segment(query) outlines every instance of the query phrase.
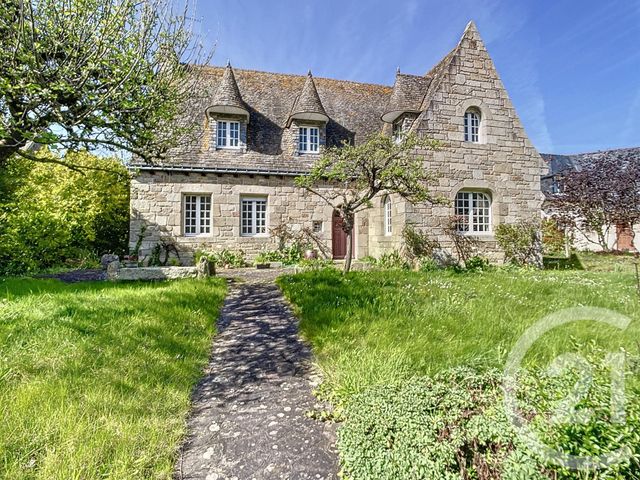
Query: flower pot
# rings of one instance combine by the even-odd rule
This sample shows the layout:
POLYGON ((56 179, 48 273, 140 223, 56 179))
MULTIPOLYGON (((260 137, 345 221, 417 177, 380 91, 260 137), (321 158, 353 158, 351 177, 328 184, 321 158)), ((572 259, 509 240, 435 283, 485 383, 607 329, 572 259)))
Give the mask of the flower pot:
POLYGON ((305 251, 304 257, 305 259, 310 260, 316 259, 318 258, 318 254, 317 250, 313 249, 309 249, 305 251))

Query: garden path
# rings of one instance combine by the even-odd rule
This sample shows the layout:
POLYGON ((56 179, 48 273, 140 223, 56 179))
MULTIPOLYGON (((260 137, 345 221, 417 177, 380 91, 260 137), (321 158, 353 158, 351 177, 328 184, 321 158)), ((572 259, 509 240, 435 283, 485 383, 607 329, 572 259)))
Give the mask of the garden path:
POLYGON ((194 391, 192 412, 188 424, 188 434, 177 465, 177 478, 210 480, 227 479, 336 479, 338 469, 334 425, 309 418, 306 412, 322 407, 310 392, 319 379, 312 371, 310 348, 299 338, 297 321, 285 302, 279 289, 273 281, 278 272, 253 270, 238 281, 230 279, 229 293, 222 310, 210 360, 203 379, 194 391))

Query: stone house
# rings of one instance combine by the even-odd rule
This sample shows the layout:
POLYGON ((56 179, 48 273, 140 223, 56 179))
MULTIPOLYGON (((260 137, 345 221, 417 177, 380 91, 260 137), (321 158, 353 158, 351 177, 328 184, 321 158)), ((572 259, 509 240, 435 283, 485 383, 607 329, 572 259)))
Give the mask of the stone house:
POLYGON ((207 91, 194 92, 194 105, 191 121, 198 125, 198 140, 172 153, 167 160, 157 164, 133 164, 136 174, 131 185, 131 243, 133 247, 143 226, 146 230, 140 253, 145 256, 160 239, 170 239, 185 253, 199 248, 244 250, 250 257, 277 244, 269 230, 284 223, 294 230, 312 229, 336 260, 345 256, 346 238, 333 211, 319 197, 295 187, 294 178, 305 173, 326 147, 348 142, 358 143, 381 131, 391 136, 411 131, 443 142, 438 152, 424 152, 425 167, 438 175, 438 182, 432 190, 450 199, 450 205, 412 205, 394 195, 383 195, 357 217, 354 238, 354 257, 373 256, 401 247, 403 226, 410 223, 426 230, 446 248, 452 247, 443 229, 454 213, 464 219, 459 228, 479 239, 483 254, 498 260, 501 255, 493 236, 496 225, 540 216, 542 200, 540 185, 542 161, 526 134, 474 23, 470 22, 456 47, 423 76, 397 72, 393 87, 307 76, 300 76, 207 66, 207 91))

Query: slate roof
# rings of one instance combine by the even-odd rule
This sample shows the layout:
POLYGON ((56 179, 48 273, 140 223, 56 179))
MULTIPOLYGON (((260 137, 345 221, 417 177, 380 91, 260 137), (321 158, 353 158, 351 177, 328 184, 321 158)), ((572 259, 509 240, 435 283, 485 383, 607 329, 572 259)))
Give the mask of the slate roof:
POLYGON ((233 108, 243 110, 248 113, 247 107, 244 102, 241 95, 230 63, 228 63, 226 67, 213 97, 211 106, 210 107, 211 110, 222 107, 222 111, 226 108, 233 108))
POLYGON ((432 79, 430 75, 421 76, 405 74, 397 72, 395 81, 392 93, 383 115, 382 119, 386 121, 392 121, 403 112, 412 112, 416 113, 420 112, 422 103, 432 79))
POLYGON ((309 71, 301 92, 293 104, 288 124, 294 116, 304 114, 317 114, 328 118, 327 114, 317 91, 311 72, 309 71))
MULTIPOLYGON (((382 121, 383 114, 393 112, 415 112, 422 116, 429 108, 434 94, 459 51, 461 42, 424 76, 398 73, 393 87, 382 85, 313 77, 309 75, 295 75, 219 67, 204 67, 205 86, 190 99, 189 117, 181 121, 199 125, 198 140, 170 153, 167 160, 147 168, 160 169, 198 169, 210 171, 236 171, 260 173, 295 174, 307 171, 314 161, 313 156, 297 156, 283 150, 283 138, 292 114, 310 112, 327 116, 326 131, 326 146, 336 146, 345 141, 357 144, 380 132, 390 132, 390 124, 382 121), (246 151, 218 151, 210 145, 211 134, 205 112, 211 107, 224 102, 237 106, 242 105, 249 113, 246 151)), ((475 31, 475 25, 470 21, 463 36, 475 31)), ((384 118, 394 117, 395 113, 384 118)))

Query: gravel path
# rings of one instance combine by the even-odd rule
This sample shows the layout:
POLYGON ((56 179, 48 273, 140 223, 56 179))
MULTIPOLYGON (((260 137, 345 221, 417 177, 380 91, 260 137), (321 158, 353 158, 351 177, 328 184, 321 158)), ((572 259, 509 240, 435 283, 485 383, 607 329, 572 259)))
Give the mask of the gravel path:
POLYGON ((188 425, 188 437, 183 447, 177 467, 176 478, 209 480, 228 479, 332 479, 337 477, 337 454, 334 449, 335 430, 333 425, 308 418, 305 412, 321 407, 310 392, 318 380, 310 368, 311 354, 309 348, 299 338, 296 318, 291 313, 273 279, 277 272, 252 272, 246 274, 243 282, 230 281, 229 295, 223 307, 209 365, 193 396, 194 406, 188 425))

